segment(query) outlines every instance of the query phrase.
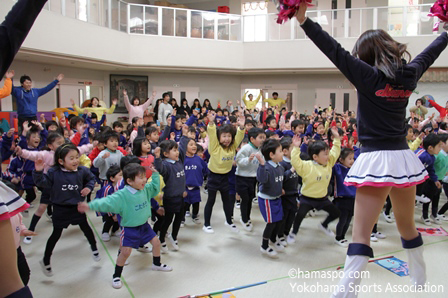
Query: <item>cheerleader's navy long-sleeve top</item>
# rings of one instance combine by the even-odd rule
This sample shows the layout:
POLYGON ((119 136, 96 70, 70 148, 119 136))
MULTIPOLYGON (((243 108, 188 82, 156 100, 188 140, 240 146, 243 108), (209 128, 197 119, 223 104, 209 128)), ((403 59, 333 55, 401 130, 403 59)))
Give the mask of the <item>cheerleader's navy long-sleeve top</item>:
POLYGON ((406 141, 405 117, 409 98, 416 87, 418 81, 424 73, 433 63, 448 44, 448 37, 446 31, 436 39, 421 53, 409 63, 396 70, 394 80, 388 78, 376 67, 354 57, 316 23, 309 18, 301 25, 307 35, 357 89, 358 97, 357 125, 362 152, 367 152, 383 150, 405 150, 409 148, 406 141))
POLYGON ((84 201, 84 197, 81 196, 81 190, 87 187, 91 190, 93 190, 95 183, 95 177, 88 168, 81 166, 78 167, 77 171, 68 171, 57 166, 55 166, 50 168, 46 174, 41 171, 33 171, 33 177, 36 185, 43 188, 51 188, 51 193, 52 203, 59 205, 76 205, 80 202, 84 201))

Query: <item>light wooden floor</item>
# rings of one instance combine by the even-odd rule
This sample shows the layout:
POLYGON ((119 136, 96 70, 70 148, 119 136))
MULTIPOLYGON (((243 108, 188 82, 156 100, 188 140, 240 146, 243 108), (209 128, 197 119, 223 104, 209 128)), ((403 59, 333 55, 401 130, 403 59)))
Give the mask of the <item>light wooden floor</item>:
MULTIPOLYGON (((30 287, 35 297, 177 297, 189 294, 196 295, 233 287, 271 280, 266 284, 232 292, 237 297, 329 297, 331 293, 300 293, 292 291, 292 285, 336 285, 339 279, 314 279, 300 280, 287 278, 290 269, 333 271, 345 261, 346 249, 338 246, 317 229, 318 222, 323 220, 325 213, 318 213, 316 217, 304 219, 296 245, 287 247, 286 252, 279 255, 277 260, 268 259, 260 254, 261 235, 265 225, 257 206, 253 204, 252 219, 255 229, 252 233, 241 230, 239 234, 234 234, 224 226, 224 216, 221 202, 217 201, 212 218, 212 225, 216 234, 206 234, 201 230, 202 226, 192 223, 191 218, 187 218, 187 226, 181 229, 179 235, 180 251, 162 255, 162 262, 174 267, 174 271, 168 273, 151 271, 152 254, 142 254, 134 250, 130 258, 130 265, 125 267, 123 275, 127 284, 117 291, 111 287, 111 279, 114 269, 114 263, 120 238, 112 237, 110 242, 103 243, 98 236, 102 227, 101 219, 92 212, 87 214, 93 226, 102 260, 96 264, 92 259, 89 245, 78 227, 72 226, 65 230, 55 249, 52 259, 54 276, 49 278, 42 273, 38 262, 43 256, 46 242, 52 230, 52 224, 44 217, 39 223, 36 230, 40 235, 35 237, 31 245, 22 244, 22 248, 25 253, 31 269, 30 287)), ((367 268, 371 276, 363 280, 363 285, 370 286, 370 291, 360 294, 360 297, 420 297, 448 297, 447 259, 448 255, 448 237, 424 237, 428 280, 433 285, 442 285, 445 292, 411 294, 385 292, 387 284, 409 285, 409 277, 399 277, 375 264, 369 264, 367 268), (374 285, 381 286, 381 292, 374 292, 374 285)), ((372 244, 376 257, 392 255, 403 260, 407 259, 394 224, 388 224, 380 217, 379 230, 388 235, 387 239, 372 244)), ((421 209, 416 209, 417 226, 425 227, 420 221, 421 209)), ((28 218, 24 218, 24 222, 27 226, 36 208, 32 208, 28 218)), ((239 229, 239 209, 235 209, 235 221, 239 229)), ((440 205, 447 201, 443 194, 440 205)), ((351 228, 346 238, 351 239, 351 228)), ((334 230, 336 221, 329 226, 334 230)), ((448 221, 442 225, 448 229, 448 221)), ((203 192, 202 196, 205 201, 207 197, 203 192)), ((201 205, 201 219, 204 204, 201 205)))

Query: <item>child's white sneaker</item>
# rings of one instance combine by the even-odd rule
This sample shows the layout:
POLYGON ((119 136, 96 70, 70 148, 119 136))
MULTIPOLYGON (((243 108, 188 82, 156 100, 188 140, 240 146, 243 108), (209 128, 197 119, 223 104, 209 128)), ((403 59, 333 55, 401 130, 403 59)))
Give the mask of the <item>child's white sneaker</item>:
POLYGON ((285 247, 282 245, 281 244, 278 240, 274 245, 274 249, 278 252, 285 252, 285 247))
POLYGON ((142 253, 151 253, 152 251, 152 247, 144 246, 142 247, 140 247, 136 250, 142 253))
POLYGON ((211 234, 215 233, 214 232, 213 228, 210 226, 203 226, 203 228, 202 228, 204 232, 211 234))
POLYGON ((182 221, 180 227, 180 228, 184 228, 185 227, 185 223, 186 222, 182 221))
POLYGON ((26 244, 31 244, 32 242, 33 236, 26 236, 25 238, 24 236, 23 243, 26 244))
POLYGON ((39 263, 44 274, 45 275, 48 277, 54 276, 53 275, 52 269, 50 263, 49 265, 45 265, 42 259, 41 261, 40 259, 39 263))
POLYGON ((113 236, 117 237, 121 237, 121 230, 120 229, 118 230, 114 233, 113 232, 113 236))
POLYGON ((329 229, 328 227, 324 227, 321 222, 320 224, 319 222, 318 226, 319 230, 320 230, 325 234, 330 237, 334 238, 335 236, 334 232, 329 229))
POLYGON ((197 217, 192 219, 193 223, 197 224, 201 224, 201 222, 199 218, 200 217, 197 217))
POLYGON ((386 222, 391 223, 395 222, 395 221, 392 217, 391 215, 387 215, 384 211, 383 214, 383 215, 386 221, 386 222))
POLYGON ((448 216, 442 215, 439 214, 438 217, 445 221, 448 221, 448 216))
POLYGON ((431 226, 432 225, 430 219, 428 218, 425 219, 425 217, 424 219, 422 215, 421 219, 424 224, 428 226, 431 226))
POLYGON ((278 240, 282 246, 287 247, 288 244, 285 238, 283 237, 282 237, 278 240))
POLYGON ((434 217, 432 214, 430 217, 430 219, 436 224, 441 224, 441 217, 437 216, 438 217, 434 217))
POLYGON ((275 258, 279 257, 276 255, 278 255, 276 251, 270 247, 269 247, 266 249, 265 249, 262 247, 260 247, 260 249, 261 253, 266 255, 271 258, 275 258))
POLYGON ((152 264, 152 268, 150 268, 154 271, 156 271, 169 272, 173 270, 173 268, 165 264, 161 264, 160 266, 154 265, 156 264, 152 264))
POLYGON ((99 262, 101 259, 101 257, 98 250, 94 250, 96 251, 92 251, 92 257, 95 262, 99 262))
POLYGON ((190 217, 191 215, 189 211, 186 211, 185 215, 186 217, 190 217))
POLYGON ((375 233, 372 233, 370 239, 370 241, 374 242, 378 242, 378 239, 375 235, 375 233))
POLYGON ((287 237, 286 241, 287 241, 288 244, 292 244, 296 242, 296 234, 292 233, 290 233, 287 237))
POLYGON ((256 196, 254 199, 253 197, 252 203, 254 204, 258 204, 258 199, 256 196))
POLYGON ((240 222, 245 230, 250 232, 251 231, 253 230, 253 227, 251 223, 250 222, 246 223, 243 222, 242 218, 240 218, 240 222))
POLYGON ((225 225, 228 226, 231 231, 235 233, 239 233, 239 230, 234 223, 230 224, 227 223, 227 221, 225 221, 225 225))
POLYGON ((342 247, 346 248, 347 246, 348 248, 348 240, 346 239, 336 240, 335 238, 335 243, 342 247))
POLYGON ((112 283, 112 287, 116 289, 120 289, 122 286, 122 282, 120 277, 115 277, 114 279, 113 277, 112 283))
POLYGON ((236 201, 235 203, 235 207, 238 209, 240 209, 241 202, 240 201, 236 201))
POLYGON ((110 241, 111 237, 110 237, 109 233, 102 233, 101 237, 104 242, 106 242, 110 241))
POLYGON ((388 236, 380 232, 376 232, 378 233, 374 233, 376 238, 379 239, 384 239, 388 236))
POLYGON ((170 235, 167 235, 167 237, 170 242, 172 246, 174 251, 178 251, 179 250, 178 241, 173 239, 175 238, 172 237, 172 234, 168 234, 170 235))
POLYGON ((162 242, 164 243, 161 243, 161 253, 164 254, 168 253, 168 248, 166 244, 166 242, 162 242))
POLYGON ((424 203, 428 203, 432 201, 427 197, 423 195, 421 196, 416 196, 416 200, 419 202, 424 203))

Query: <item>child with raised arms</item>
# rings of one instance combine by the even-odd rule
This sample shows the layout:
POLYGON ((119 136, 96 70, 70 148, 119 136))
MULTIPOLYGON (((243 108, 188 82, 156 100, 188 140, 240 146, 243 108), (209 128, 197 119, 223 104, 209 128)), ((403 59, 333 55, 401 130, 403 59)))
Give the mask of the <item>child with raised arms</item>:
POLYGON ((328 211, 328 217, 321 223, 317 227, 327 235, 333 238, 335 234, 328 228, 328 224, 339 217, 340 212, 334 204, 327 198, 328 188, 332 174, 332 169, 334 165, 339 157, 341 148, 340 137, 337 127, 333 127, 331 131, 334 138, 333 148, 329 150, 329 145, 322 141, 316 141, 310 144, 308 148, 308 154, 312 160, 304 161, 300 158, 300 150, 301 140, 299 136, 293 137, 294 148, 291 154, 291 163, 302 180, 301 194, 299 198, 300 205, 295 218, 292 232, 288 237, 294 242, 302 221, 308 212, 313 209, 328 211))
POLYGON ((54 166, 49 169, 47 173, 44 174, 45 164, 43 159, 38 159, 35 163, 35 169, 33 172, 33 178, 36 185, 40 187, 51 189, 51 196, 53 207, 53 214, 52 219, 53 227, 53 231, 47 242, 44 256, 40 263, 43 273, 47 276, 52 276, 53 272, 50 262, 51 256, 56 244, 60 238, 64 229, 68 228, 71 225, 78 225, 89 242, 92 252, 92 257, 96 263, 101 259, 96 245, 94 234, 87 221, 86 215, 79 213, 77 207, 78 203, 83 202, 85 198, 92 190, 95 184, 95 178, 89 169, 79 165, 79 151, 75 145, 71 144, 64 144, 55 151, 54 158, 54 166))
POLYGON ((236 133, 234 126, 227 124, 222 126, 217 129, 214 122, 215 118, 215 112, 211 111, 207 115, 209 122, 207 130, 209 141, 208 151, 210 155, 210 160, 208 164, 209 171, 207 187, 208 191, 208 199, 204 211, 204 216, 205 220, 204 224, 203 231, 207 233, 214 233, 211 223, 212 210, 216 199, 217 192, 220 191, 223 204, 224 211, 226 218, 225 225, 229 227, 233 232, 239 232, 232 219, 232 214, 233 206, 229 194, 229 172, 231 171, 234 160, 236 149, 239 145, 244 137, 245 131, 244 126, 245 122, 245 118, 240 116, 237 123, 239 127, 236 133))
POLYGON ((95 200, 89 203, 79 203, 78 210, 83 213, 88 211, 89 209, 104 212, 110 212, 120 214, 121 218, 122 234, 121 251, 117 259, 112 281, 112 286, 117 289, 122 287, 121 275, 126 261, 132 252, 132 248, 136 248, 149 242, 153 245, 153 263, 151 269, 155 271, 172 271, 171 267, 161 263, 160 250, 160 242, 155 233, 147 222, 151 215, 151 206, 155 207, 159 212, 163 213, 163 208, 158 208, 156 200, 150 199, 156 196, 160 189, 160 183, 159 174, 153 169, 152 183, 147 183, 145 168, 135 163, 130 163, 123 168, 123 179, 126 185, 123 189, 116 191, 115 193, 100 200, 95 200))

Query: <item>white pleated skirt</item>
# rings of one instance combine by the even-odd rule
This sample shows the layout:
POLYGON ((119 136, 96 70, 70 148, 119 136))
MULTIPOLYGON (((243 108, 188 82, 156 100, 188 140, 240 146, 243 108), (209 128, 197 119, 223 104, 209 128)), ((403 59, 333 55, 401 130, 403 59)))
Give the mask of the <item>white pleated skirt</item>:
POLYGON ((351 186, 360 187, 364 186, 383 187, 390 186, 400 188, 408 187, 422 183, 428 178, 428 173, 418 157, 409 149, 405 150, 390 150, 361 153, 349 171, 345 179, 344 184, 351 186))
POLYGON ((22 211, 26 210, 30 205, 13 190, 0 181, 0 220, 7 220, 11 217, 22 211))

